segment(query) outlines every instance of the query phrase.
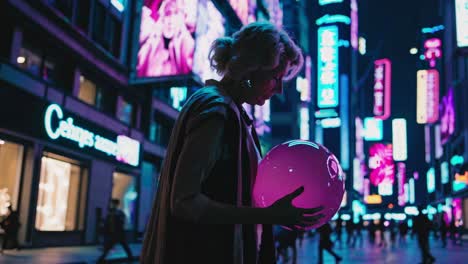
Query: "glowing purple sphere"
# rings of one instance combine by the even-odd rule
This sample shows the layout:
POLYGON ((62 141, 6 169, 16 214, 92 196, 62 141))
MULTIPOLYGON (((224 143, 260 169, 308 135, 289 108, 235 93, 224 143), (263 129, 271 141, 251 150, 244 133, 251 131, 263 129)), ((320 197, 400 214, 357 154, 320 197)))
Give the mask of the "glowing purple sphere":
POLYGON ((328 149, 321 145, 313 142, 302 140, 292 140, 279 145, 270 150, 259 165, 256 179, 253 191, 254 202, 257 207, 268 207, 280 198, 290 193, 300 187, 304 185, 304 192, 294 199, 292 203, 295 207, 308 208, 323 206, 324 208, 321 212, 325 217, 321 218, 317 224, 306 227, 306 230, 319 227, 330 220, 336 213, 339 209, 344 195, 344 177, 342 169, 337 159, 328 149))

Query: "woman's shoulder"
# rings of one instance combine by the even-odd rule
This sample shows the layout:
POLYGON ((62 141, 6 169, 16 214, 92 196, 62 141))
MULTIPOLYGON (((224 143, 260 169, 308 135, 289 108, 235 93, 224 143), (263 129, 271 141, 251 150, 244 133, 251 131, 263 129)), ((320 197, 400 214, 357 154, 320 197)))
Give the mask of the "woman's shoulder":
POLYGON ((207 85, 206 85, 195 92, 187 101, 186 105, 191 111, 202 108, 209 108, 212 106, 222 106, 227 108, 231 108, 235 105, 232 98, 222 89, 214 83, 208 82, 207 81, 207 85))

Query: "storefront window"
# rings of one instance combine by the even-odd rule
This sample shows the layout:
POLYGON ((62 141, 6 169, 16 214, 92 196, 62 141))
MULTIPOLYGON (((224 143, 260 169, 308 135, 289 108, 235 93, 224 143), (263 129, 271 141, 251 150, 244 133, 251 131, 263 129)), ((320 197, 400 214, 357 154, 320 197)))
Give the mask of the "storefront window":
POLYGON ((135 181, 135 177, 127 174, 118 172, 114 172, 113 177, 112 199, 119 199, 119 209, 123 211, 126 216, 125 229, 129 230, 133 229, 134 225, 136 210, 136 200, 138 195, 136 191, 135 181))
POLYGON ((38 201, 36 211, 36 219, 35 228, 41 231, 71 231, 83 229, 83 224, 84 210, 85 202, 86 181, 87 181, 86 169, 78 165, 78 162, 65 158, 61 160, 50 157, 47 155, 42 157, 38 201))
POLYGON ((19 189, 19 184, 21 175, 21 171, 23 156, 24 147, 20 145, 0 139, 0 166, 1 170, 0 181, 0 219, 4 217, 8 212, 8 208, 11 204, 14 210, 17 210, 17 205, 19 189))
POLYGON ((117 118, 128 125, 132 125, 133 107, 133 105, 122 97, 119 97, 117 107, 117 118))

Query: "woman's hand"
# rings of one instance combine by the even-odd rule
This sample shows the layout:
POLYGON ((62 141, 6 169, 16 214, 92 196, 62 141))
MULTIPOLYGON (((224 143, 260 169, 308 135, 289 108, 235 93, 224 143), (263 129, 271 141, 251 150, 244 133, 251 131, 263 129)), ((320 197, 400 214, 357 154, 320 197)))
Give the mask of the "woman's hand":
POLYGON ((324 215, 322 214, 316 214, 324 208, 322 206, 314 208, 299 208, 292 205, 292 201, 297 197, 305 190, 303 186, 288 194, 274 202, 271 206, 267 207, 269 214, 272 223, 287 226, 293 229, 303 229, 304 227, 312 225, 318 222, 324 215))

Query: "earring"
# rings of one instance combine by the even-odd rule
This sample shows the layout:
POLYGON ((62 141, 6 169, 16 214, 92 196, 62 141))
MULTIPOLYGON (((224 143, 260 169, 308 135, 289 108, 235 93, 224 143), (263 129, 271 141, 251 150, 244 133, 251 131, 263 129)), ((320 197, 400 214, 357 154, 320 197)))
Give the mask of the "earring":
POLYGON ((241 82, 241 83, 243 87, 248 89, 252 89, 252 83, 250 79, 248 79, 241 82))

